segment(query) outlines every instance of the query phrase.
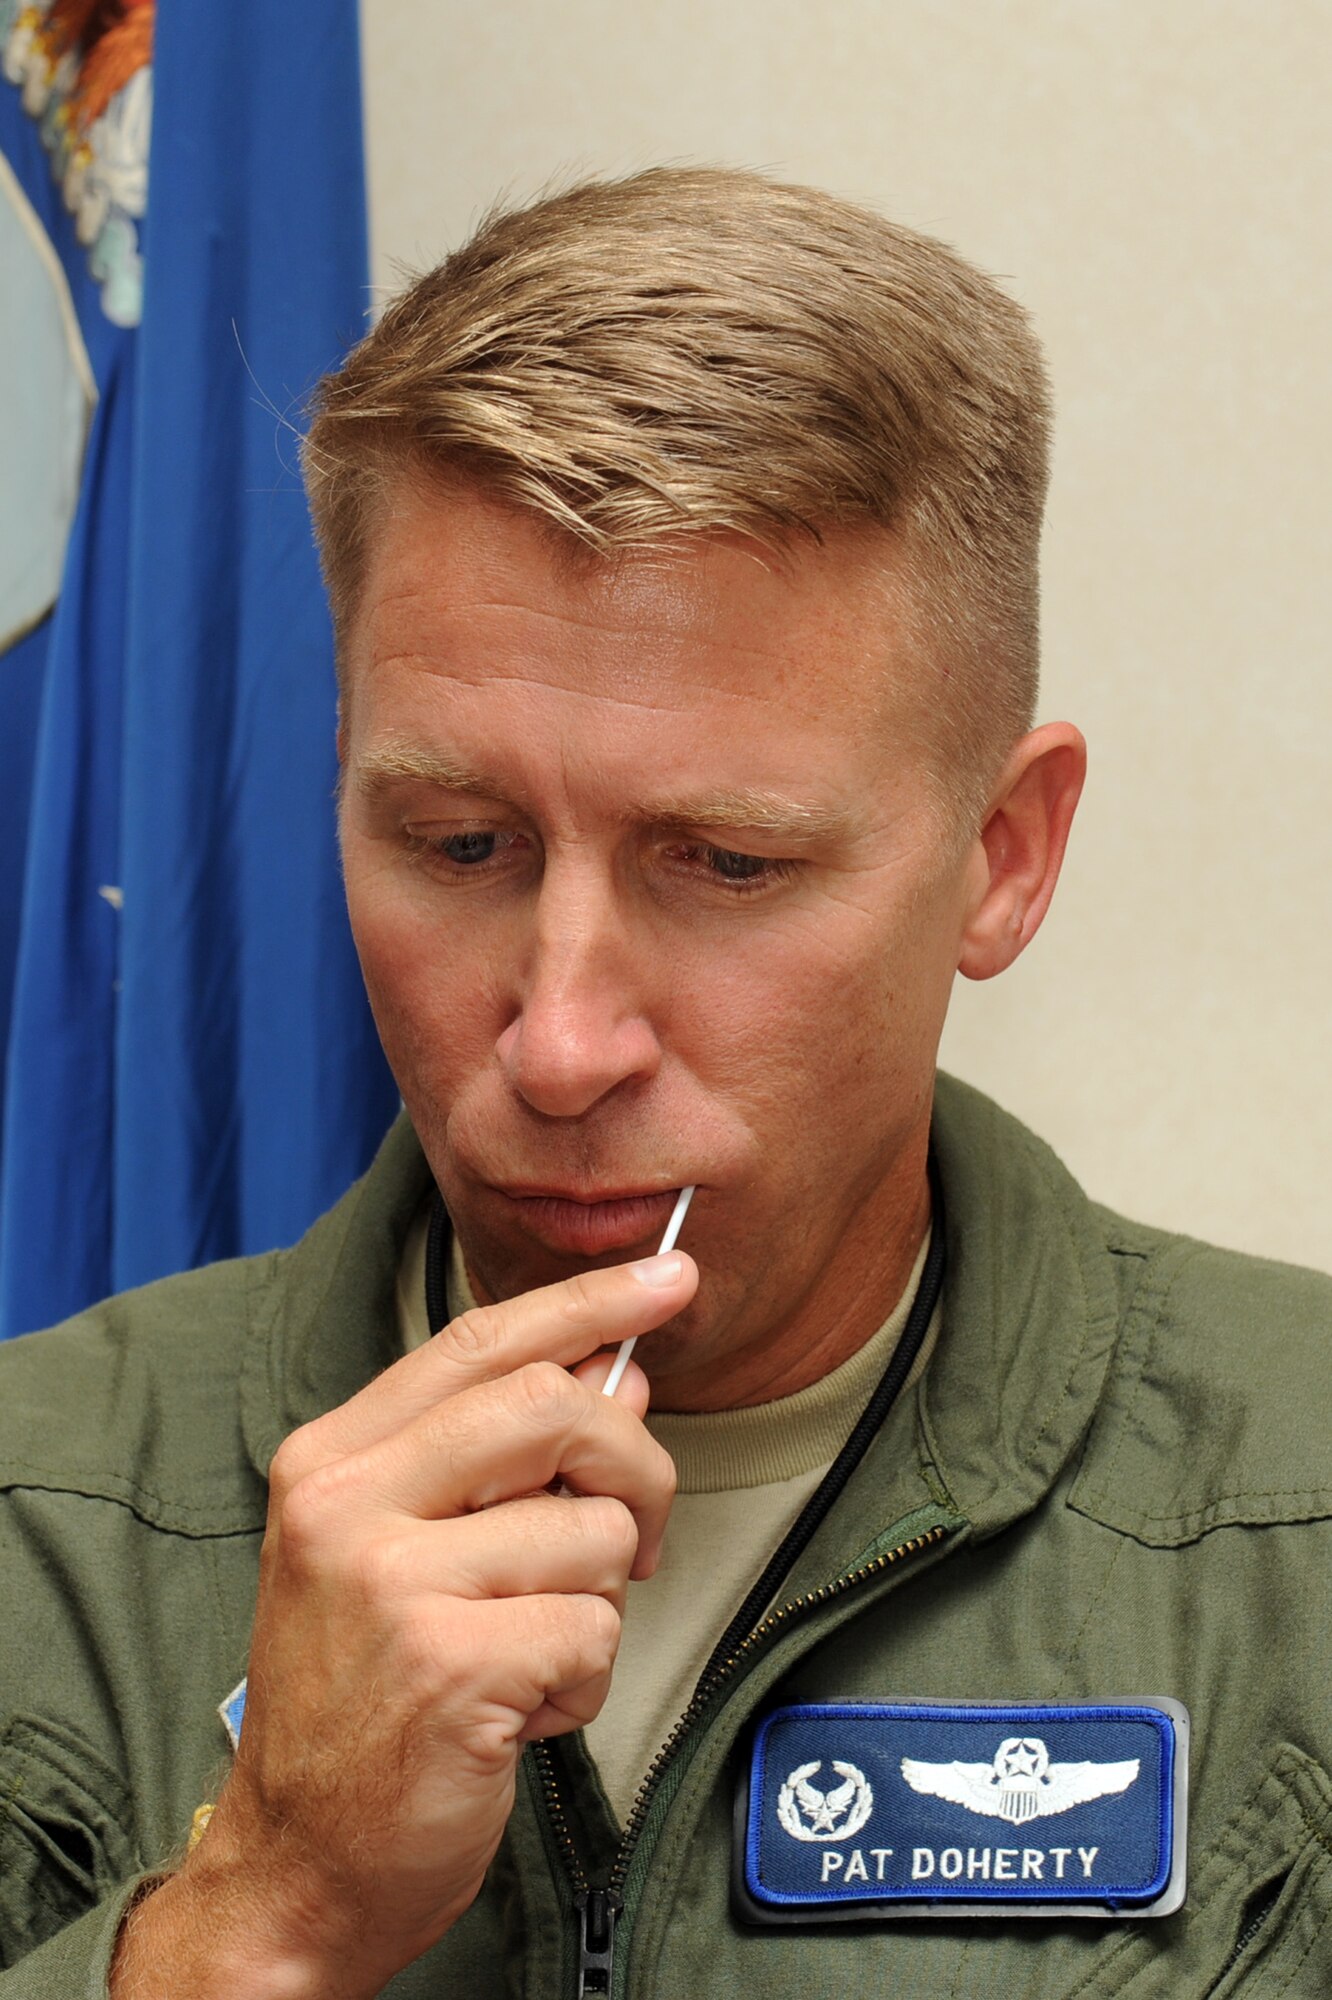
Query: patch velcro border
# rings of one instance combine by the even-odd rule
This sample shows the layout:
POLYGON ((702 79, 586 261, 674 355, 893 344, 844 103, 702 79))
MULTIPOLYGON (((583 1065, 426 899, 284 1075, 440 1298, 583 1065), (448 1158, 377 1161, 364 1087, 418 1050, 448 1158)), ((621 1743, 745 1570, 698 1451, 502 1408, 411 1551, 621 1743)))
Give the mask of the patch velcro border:
MULTIPOLYGON (((732 1849, 732 1906, 739 1920, 759 1927, 957 1918, 1066 1920, 1072 1918, 1138 1920, 1169 1915, 1183 1906, 1186 1891, 1188 1778, 1190 1717, 1183 1703, 1166 1696, 1111 1697, 1094 1703, 946 1699, 895 1696, 872 1702, 859 1698, 784 1705, 760 1719, 737 1788, 732 1849), (1161 1859, 1153 1879, 1136 1890, 1115 1883, 1097 1900, 1076 1884, 978 1893, 970 1884, 933 1879, 916 1887, 897 1883, 890 1892, 866 1881, 864 1891, 840 1881, 799 1894, 763 1881, 761 1843, 775 1783, 764 1762, 773 1731, 792 1722, 931 1725, 984 1723, 1024 1738, 1040 1723, 1147 1723, 1157 1732, 1161 1751, 1155 1802, 1161 1859)), ((818 1770, 806 1762, 780 1789, 775 1811, 788 1832, 800 1809, 785 1794, 802 1771, 818 1770)), ((869 1793, 867 1781, 854 1765, 841 1765, 869 1793)), ((836 1837, 805 1832, 801 1841, 836 1837)))

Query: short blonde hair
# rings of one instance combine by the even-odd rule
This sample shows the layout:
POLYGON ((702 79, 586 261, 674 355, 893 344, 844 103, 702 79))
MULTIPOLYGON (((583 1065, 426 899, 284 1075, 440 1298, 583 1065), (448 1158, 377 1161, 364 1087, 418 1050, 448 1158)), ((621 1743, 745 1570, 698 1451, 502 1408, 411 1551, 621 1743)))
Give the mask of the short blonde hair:
POLYGON ((1038 674, 1038 549, 1048 466, 1048 396, 1040 349, 1020 306, 946 246, 829 194, 731 168, 656 168, 621 179, 587 181, 518 209, 492 211, 469 241, 395 300, 341 369, 320 383, 302 461, 340 650, 360 595, 368 543, 384 493, 405 475, 464 475, 543 519, 569 544, 606 557, 698 532, 733 530, 777 550, 836 525, 871 524, 896 532, 921 618, 944 662, 949 696, 939 722, 944 789, 974 817, 1007 750, 1032 721, 1038 674))

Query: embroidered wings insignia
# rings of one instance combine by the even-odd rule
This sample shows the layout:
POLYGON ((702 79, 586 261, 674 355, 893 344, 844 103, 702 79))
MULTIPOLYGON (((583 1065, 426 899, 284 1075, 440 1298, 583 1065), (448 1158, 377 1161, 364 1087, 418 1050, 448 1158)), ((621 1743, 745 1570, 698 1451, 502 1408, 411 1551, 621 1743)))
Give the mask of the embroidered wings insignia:
POLYGON ((1124 1793, 1139 1777, 1140 1760, 1051 1763, 1045 1743, 1037 1738, 1005 1738, 991 1764, 957 1761, 934 1763, 905 1758, 901 1762, 902 1776, 916 1793, 936 1796, 978 1814, 997 1816, 1018 1827, 1040 1816, 1056 1815, 1094 1799, 1124 1793))

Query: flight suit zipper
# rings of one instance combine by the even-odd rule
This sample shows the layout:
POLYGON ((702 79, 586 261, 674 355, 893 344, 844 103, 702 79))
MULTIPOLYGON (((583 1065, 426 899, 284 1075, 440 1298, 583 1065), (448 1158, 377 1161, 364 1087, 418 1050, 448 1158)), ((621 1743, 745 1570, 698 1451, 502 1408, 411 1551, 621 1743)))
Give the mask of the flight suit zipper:
POLYGON ((849 1591, 881 1575, 894 1564, 941 1541, 950 1532, 949 1523, 940 1523, 875 1557, 871 1562, 787 1603, 767 1615, 735 1645, 719 1647, 705 1669, 692 1698, 653 1761, 636 1795, 606 1884, 596 1888, 589 1882, 562 1798, 552 1755, 546 1741, 530 1745, 549 1821, 568 1876, 580 1924, 577 1996, 611 1993, 615 1932, 624 1908, 623 1894, 633 1854, 660 1783, 690 1729, 751 1654, 794 1618, 822 1608, 849 1591))
MULTIPOLYGON (((689 1703, 654 1760, 634 1801, 607 1884, 594 1886, 588 1880, 560 1794, 554 1761, 544 1741, 530 1746, 550 1826, 563 1861, 579 1919, 578 1997, 612 1992, 615 1932, 624 1908, 624 1889, 632 1857, 661 1780, 690 1729, 728 1679, 754 1650, 790 1619, 819 1607, 950 1532, 944 1521, 855 1571, 763 1615, 856 1470, 910 1374, 942 1294, 945 1260, 946 1226, 941 1181, 932 1149, 928 1162, 932 1209, 932 1234, 918 1288, 901 1335, 884 1374, 827 1473, 744 1600, 711 1655, 689 1703)), ((443 1324, 447 1314, 446 1273, 450 1224, 437 1190, 428 1234, 426 1284, 430 1324, 443 1324)))
POLYGON ((607 1889, 589 1889, 574 1898, 580 1918, 578 1995, 610 1994, 615 1924, 623 1907, 621 1899, 607 1889))

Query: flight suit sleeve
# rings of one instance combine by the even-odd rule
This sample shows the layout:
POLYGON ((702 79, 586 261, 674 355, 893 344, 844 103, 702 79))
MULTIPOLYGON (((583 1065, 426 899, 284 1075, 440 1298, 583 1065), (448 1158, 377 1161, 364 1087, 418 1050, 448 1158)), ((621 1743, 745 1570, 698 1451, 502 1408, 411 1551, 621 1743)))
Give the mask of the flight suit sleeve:
POLYGON ((0 1968, 0 2000, 18 1996, 103 2000, 119 1925, 137 1889, 164 1878, 161 1867, 147 1873, 134 1835, 131 1806, 120 1779, 72 1725, 33 1714, 13 1716, 0 1732, 0 1968))
MULTIPOLYGON (((111 1964, 122 1921, 138 1890, 162 1878, 146 1874, 130 1879, 113 1894, 0 1972, 0 2000, 107 2000, 111 1964)), ((9 1935, 0 1940, 0 1951, 8 1953, 12 1945, 9 1935)))

